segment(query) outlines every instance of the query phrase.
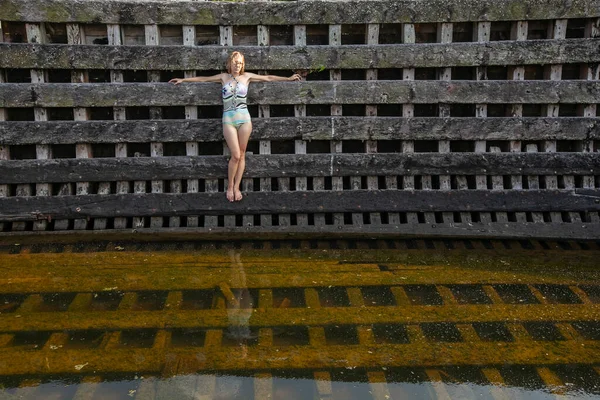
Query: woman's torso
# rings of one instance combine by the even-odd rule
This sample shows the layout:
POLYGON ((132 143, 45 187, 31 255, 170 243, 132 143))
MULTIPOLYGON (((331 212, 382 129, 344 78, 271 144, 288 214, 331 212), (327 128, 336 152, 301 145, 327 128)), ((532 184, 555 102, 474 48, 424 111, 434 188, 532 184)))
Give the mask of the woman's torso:
POLYGON ((222 85, 222 94, 224 110, 225 111, 247 108, 246 102, 248 87, 247 80, 240 76, 235 78, 231 75, 229 73, 225 79, 230 78, 222 85))

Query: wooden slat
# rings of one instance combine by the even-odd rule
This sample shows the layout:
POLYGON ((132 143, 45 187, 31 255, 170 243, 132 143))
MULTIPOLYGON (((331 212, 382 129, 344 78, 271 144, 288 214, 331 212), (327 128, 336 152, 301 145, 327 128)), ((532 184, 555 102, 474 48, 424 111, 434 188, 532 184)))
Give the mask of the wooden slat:
MULTIPOLYGON (((406 42, 403 46, 381 44, 373 47, 361 45, 344 45, 342 54, 339 48, 324 46, 308 46, 300 53, 290 46, 279 46, 264 48, 257 46, 232 46, 230 51, 239 50, 244 53, 248 68, 254 70, 274 69, 278 70, 293 69, 313 70, 320 67, 330 69, 407 68, 438 68, 450 65, 460 67, 578 63, 592 63, 600 61, 597 50, 598 38, 571 40, 518 41, 497 41, 484 44, 483 41, 466 43, 430 43, 426 45, 406 42)), ((55 68, 98 69, 169 70, 216 69, 222 68, 222 49, 216 46, 199 46, 195 47, 163 46, 149 49, 144 46, 129 45, 125 47, 88 45, 69 46, 46 44, 22 44, 0 43, 0 52, 7 55, 0 60, 0 68, 42 68, 51 63, 55 68)))
POLYGON ((423 0, 407 3, 400 0, 395 0, 382 3, 377 0, 345 2, 311 2, 298 4, 280 3, 239 4, 202 2, 188 4, 182 14, 180 4, 101 3, 101 7, 94 3, 80 3, 57 0, 49 4, 43 0, 3 0, 0 9, 0 20, 64 22, 140 24, 152 23, 178 25, 186 24, 223 25, 233 21, 240 25, 320 24, 341 23, 347 24, 358 23, 368 23, 374 20, 384 23, 407 23, 438 22, 442 16, 451 16, 453 21, 479 21, 484 14, 487 20, 549 19, 568 18, 587 18, 600 15, 600 8, 594 0, 583 0, 576 3, 566 5, 559 0, 549 0, 544 7, 531 7, 519 0, 488 1, 472 0, 467 1, 433 2, 423 0), (350 13, 348 9, 358 9, 364 12, 350 13), (14 13, 17 8, 20 12, 14 13))
MULTIPOLYGON (((333 137, 342 140, 512 140, 536 141, 541 140, 583 140, 600 138, 600 124, 594 116, 582 117, 536 118, 449 118, 410 117, 305 117, 305 105, 296 105, 298 112, 297 118, 253 118, 253 139, 288 140, 329 140, 333 137)), ((185 120, 89 121, 84 123, 77 121, 60 121, 38 122, 8 121, 0 123, 0 143, 8 145, 45 144, 101 143, 182 142, 213 142, 222 140, 221 120, 217 119, 185 120)), ((402 107, 413 107, 411 103, 402 107)))
MULTIPOLYGON (((385 153, 381 154, 368 154, 250 155, 247 176, 264 178, 312 175, 318 177, 330 176, 399 175, 410 176, 427 174, 438 175, 448 171, 462 175, 497 175, 523 173, 530 175, 536 175, 550 171, 557 175, 572 174, 597 174, 600 170, 600 153, 496 153, 492 154, 466 153, 438 154, 434 153, 385 153)), ((6 174, 0 177, 0 183, 7 184, 58 182, 127 181, 136 180, 181 179, 217 179, 226 177, 226 161, 220 156, 176 156, 149 158, 145 157, 133 158, 33 160, 0 161, 0 167, 6 174)), ((360 184, 352 189, 360 189, 360 184)), ((458 189, 467 189, 465 185, 458 189)), ((529 187, 536 190, 540 187, 529 187)))
MULTIPOLYGON (((300 320, 304 324, 311 326, 322 324, 335 324, 368 325, 385 323, 404 324, 418 322, 423 323, 435 323, 450 322, 466 325, 476 322, 485 323, 511 321, 543 322, 548 321, 570 323, 580 321, 594 321, 600 315, 600 305, 563 305, 537 304, 535 305, 500 305, 492 307, 484 305, 404 306, 400 307, 390 306, 377 307, 377 313, 368 312, 362 307, 334 307, 288 308, 274 308, 253 314, 247 325, 272 331, 271 326, 296 326, 300 320)), ((171 328, 195 328, 202 327, 215 330, 227 328, 230 323, 227 310, 181 310, 139 311, 133 312, 125 307, 117 311, 105 312, 75 311, 52 313, 28 311, 24 308, 18 311, 18 321, 11 315, 1 316, 0 325, 5 333, 12 333, 23 331, 54 331, 87 329, 91 326, 97 329, 113 330, 153 328, 158 329, 167 325, 171 328)), ((315 276, 329 283, 334 281, 333 277, 323 274, 315 276)), ((178 279, 174 284, 187 289, 193 286, 178 279)), ((259 285, 260 279, 252 279, 248 281, 253 288, 259 285)), ((377 279, 365 273, 368 284, 373 284, 377 279)), ((422 283, 427 280, 409 276, 411 282, 422 283)), ((290 287, 295 285, 285 286, 285 282, 273 282, 274 286, 290 287)), ((471 328, 469 337, 477 336, 471 328)), ((397 284, 401 279, 392 279, 397 284)))
POLYGON ((376 212, 380 211, 399 212, 411 212, 442 211, 446 212, 507 211, 599 211, 600 205, 596 202, 600 195, 596 189, 578 189, 574 190, 480 191, 368 191, 364 190, 336 192, 316 191, 309 196, 304 192, 254 192, 241 204, 228 204, 222 201, 222 195, 210 193, 188 193, 175 195, 158 193, 146 194, 108 195, 100 197, 93 195, 41 197, 22 197, 0 198, 0 221, 32 221, 49 218, 60 219, 68 218, 130 216, 180 216, 240 212, 251 214, 286 212, 321 212, 326 209, 332 212, 376 212))
MULTIPOLYGON (((600 90, 600 81, 568 81, 394 81, 324 81, 255 83, 249 88, 248 104, 371 104, 404 103, 424 104, 437 103, 464 103, 466 98, 473 103, 503 104, 508 103, 594 103, 597 99, 597 94, 600 90), (307 92, 312 92, 312 96, 306 96, 307 92)), ((162 106, 217 105, 220 101, 220 88, 213 83, 202 83, 175 85, 164 83, 128 83, 108 85, 102 84, 78 84, 66 85, 57 83, 35 84, 25 84, 5 83, 0 88, 0 107, 67 107, 162 106)))

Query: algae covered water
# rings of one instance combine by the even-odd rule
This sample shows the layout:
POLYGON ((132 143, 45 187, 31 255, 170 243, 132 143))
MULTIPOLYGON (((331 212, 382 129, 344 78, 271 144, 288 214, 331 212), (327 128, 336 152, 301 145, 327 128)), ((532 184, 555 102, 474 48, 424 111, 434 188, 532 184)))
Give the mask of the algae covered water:
POLYGON ((0 247, 0 347, 0 399, 8 399, 430 399, 501 399, 600 398, 600 246, 592 242, 393 240, 375 241, 181 242, 10 243, 5 239, 0 247))

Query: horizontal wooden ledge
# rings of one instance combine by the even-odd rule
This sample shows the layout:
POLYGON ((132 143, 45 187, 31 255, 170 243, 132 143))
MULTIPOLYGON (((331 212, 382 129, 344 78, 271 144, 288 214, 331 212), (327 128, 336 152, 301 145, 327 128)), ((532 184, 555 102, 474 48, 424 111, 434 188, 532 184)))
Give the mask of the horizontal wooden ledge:
MULTIPOLYGON (((316 81, 255 83, 249 86, 248 104, 381 104, 400 103, 423 104, 436 103, 479 104, 532 103, 536 104, 553 103, 572 103, 589 104, 596 103, 600 97, 600 81, 580 81, 316 81)), ((185 83, 177 86, 169 83, 125 83, 73 84, 60 83, 32 84, 7 83, 0 86, 0 107, 86 107, 219 105, 221 101, 221 89, 219 83, 185 83)))
POLYGON ((600 304, 572 305, 559 304, 543 305, 487 305, 478 305, 352 307, 324 307, 317 309, 295 308, 278 309, 274 308, 211 310, 121 311, 44 312, 30 313, 17 313, 21 317, 17 318, 12 314, 1 314, 0 319, 0 329, 4 332, 83 330, 89 329, 106 330, 200 328, 205 329, 226 328, 231 325, 230 317, 231 313, 243 313, 251 316, 248 321, 248 327, 311 326, 334 325, 365 325, 391 323, 400 324, 443 323, 484 323, 514 321, 521 323, 550 321, 554 323, 564 322, 597 321, 600 317, 600 304))
POLYGON ((377 45, 309 46, 235 46, 231 47, 215 46, 117 46, 42 44, 22 44, 0 43, 0 52, 4 55, 0 62, 0 68, 107 69, 130 70, 220 70, 224 66, 228 53, 236 49, 244 53, 248 70, 300 70, 390 68, 449 67, 525 65, 532 64, 542 65, 574 63, 591 63, 600 61, 600 39, 568 39, 563 40, 498 41, 492 42, 399 44, 377 45))
POLYGON ((600 6, 596 0, 578 0, 569 4, 559 0, 545 0, 543 6, 532 0, 469 0, 465 1, 427 0, 408 1, 404 0, 382 1, 373 0, 357 1, 311 1, 261 2, 202 2, 170 1, 165 3, 142 1, 106 1, 100 0, 80 2, 71 0, 0 0, 0 20, 32 22, 36 21, 59 22, 121 24, 222 25, 267 25, 310 24, 399 23, 440 22, 553 19, 574 18, 588 18, 600 16, 600 6))
MULTIPOLYGON (((600 120, 594 117, 524 118, 500 117, 491 118, 383 117, 298 117, 254 118, 251 140, 484 140, 592 140, 600 138, 600 120)), ((0 145, 98 143, 138 143, 161 142, 210 142, 223 140, 221 119, 202 119, 198 120, 140 120, 118 121, 30 121, 0 121, 0 145)), ((402 112, 399 104, 398 113, 402 112)))
POLYGON ((290 369, 370 368, 393 367, 486 366, 499 364, 520 365, 538 365, 561 364, 594 365, 600 363, 600 342, 567 340, 559 341, 480 342, 439 343, 424 340, 423 342, 404 344, 341 345, 321 346, 244 346, 166 348, 121 348, 99 349, 18 350, 7 348, 0 354, 0 375, 17 375, 74 374, 138 373, 143 370, 145 375, 149 373, 161 374, 165 368, 165 362, 178 364, 190 374, 202 371, 216 371, 290 369), (79 364, 84 367, 76 369, 79 364))
POLYGON ((366 240, 373 239, 421 239, 425 238, 438 239, 454 238, 473 239, 535 239, 558 240, 588 240, 600 237, 600 224, 575 222, 536 223, 532 222, 498 222, 490 223, 472 222, 470 223, 438 223, 434 224, 418 223, 391 224, 339 225, 303 225, 211 227, 147 228, 94 230, 36 231, 0 232, 0 241, 9 244, 59 240, 69 243, 82 240, 90 241, 99 240, 140 240, 151 241, 161 238, 169 240, 247 240, 250 234, 254 240, 293 240, 350 239, 366 240))
POLYGON ((139 194, 61 196, 36 196, 0 198, 0 221, 22 221, 48 219, 69 219, 140 216, 175 216, 231 214, 353 212, 422 212, 446 211, 451 212, 531 211, 535 212, 554 211, 600 211, 600 189, 578 189, 574 190, 511 190, 495 191, 481 190, 423 191, 368 190, 296 192, 247 192, 243 201, 230 203, 225 198, 225 193, 139 194))
MULTIPOLYGON (((248 155, 245 176, 249 178, 290 177, 363 176, 466 175, 600 175, 600 153, 462 153, 437 153, 317 154, 248 155)), ((0 161, 0 184, 126 181, 189 179, 215 179, 227 177, 227 156, 172 156, 166 157, 102 158, 74 159, 24 160, 0 161)))

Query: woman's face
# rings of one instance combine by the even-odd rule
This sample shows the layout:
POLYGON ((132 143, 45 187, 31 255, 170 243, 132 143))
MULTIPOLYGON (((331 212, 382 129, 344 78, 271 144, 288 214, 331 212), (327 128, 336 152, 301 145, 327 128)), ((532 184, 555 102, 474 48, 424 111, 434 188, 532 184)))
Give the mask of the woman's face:
POLYGON ((238 56, 239 57, 234 57, 231 61, 231 67, 230 65, 231 70, 230 72, 235 74, 239 74, 241 71, 243 67, 244 63, 243 58, 238 56))

